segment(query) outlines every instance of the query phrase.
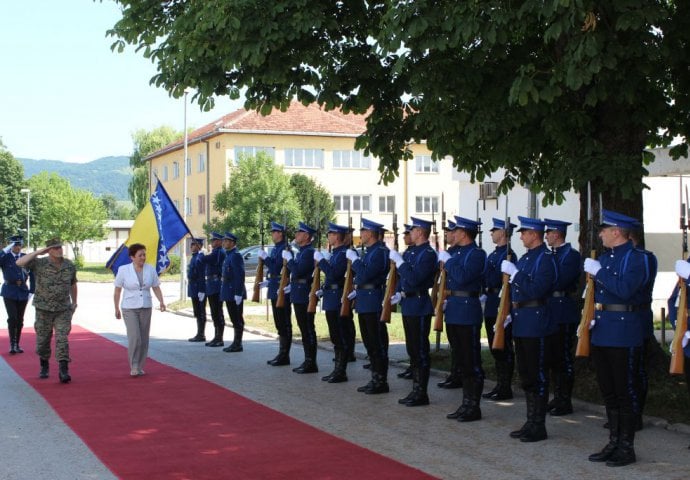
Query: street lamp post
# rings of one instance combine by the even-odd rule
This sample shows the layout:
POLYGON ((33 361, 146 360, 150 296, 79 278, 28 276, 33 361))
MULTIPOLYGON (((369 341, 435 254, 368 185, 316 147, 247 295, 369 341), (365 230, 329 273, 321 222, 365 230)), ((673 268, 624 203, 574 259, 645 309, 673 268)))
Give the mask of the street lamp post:
POLYGON ((26 221, 27 227, 27 251, 30 247, 30 193, 30 189, 26 188, 24 188, 19 191, 22 193, 26 193, 27 197, 27 217, 26 221))

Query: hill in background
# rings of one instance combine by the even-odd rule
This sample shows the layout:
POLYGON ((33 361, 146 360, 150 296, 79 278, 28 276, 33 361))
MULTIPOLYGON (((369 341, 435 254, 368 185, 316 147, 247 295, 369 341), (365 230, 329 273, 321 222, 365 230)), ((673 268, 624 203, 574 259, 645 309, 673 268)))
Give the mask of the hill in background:
POLYGON ((95 195, 112 194, 119 200, 128 200, 127 188, 132 175, 132 171, 129 165, 129 156, 111 156, 101 158, 85 163, 73 163, 54 160, 41 160, 18 158, 24 168, 25 178, 29 178, 39 173, 46 171, 50 173, 55 173, 64 178, 68 179, 73 187, 90 191, 95 195))

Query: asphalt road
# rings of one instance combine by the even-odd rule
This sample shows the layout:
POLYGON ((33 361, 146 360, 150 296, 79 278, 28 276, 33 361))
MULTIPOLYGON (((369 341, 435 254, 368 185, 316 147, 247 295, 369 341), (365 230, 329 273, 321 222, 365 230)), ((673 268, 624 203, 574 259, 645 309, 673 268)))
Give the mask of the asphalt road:
MULTIPOLYGON (((443 391, 430 386, 431 406, 410 408, 398 405, 396 400, 408 394, 410 382, 394 377, 400 370, 393 366, 389 374, 391 394, 370 396, 355 392, 356 388, 369 380, 360 360, 348 367, 349 383, 327 384, 319 379, 332 369, 332 352, 319 349, 318 360, 320 371, 318 375, 296 375, 289 368, 268 367, 265 362, 276 354, 277 342, 268 336, 246 332, 243 353, 231 354, 186 341, 194 332, 194 319, 179 315, 154 311, 150 356, 159 361, 201 377, 323 430, 442 478, 541 479, 593 478, 599 476, 612 479, 686 479, 690 474, 690 428, 648 418, 645 429, 636 438, 637 464, 621 468, 611 468, 587 461, 587 456, 603 447, 607 440, 607 431, 602 428, 602 409, 598 406, 576 402, 576 414, 547 420, 549 440, 527 445, 507 436, 524 422, 525 404, 520 396, 509 402, 482 402, 482 421, 465 424, 447 420, 445 414, 456 409, 462 399, 460 390, 443 391)), ((39 395, 18 377, 6 362, 12 359, 4 354, 0 366, 0 453, 0 479, 108 479, 114 477, 71 430, 66 427, 39 395)), ((124 324, 113 317, 112 285, 81 283, 75 323, 123 345, 126 341, 124 324)), ((164 284, 167 302, 175 300, 179 294, 179 284, 164 284)), ((292 354, 293 366, 302 361, 301 347, 294 344, 292 354)), ((27 309, 26 325, 33 325, 33 310, 27 309)), ((393 357, 404 355, 402 346, 393 346, 393 357)), ((27 355, 35 355, 30 345, 24 345, 27 355)), ((88 360, 73 357, 73 363, 88 360)))

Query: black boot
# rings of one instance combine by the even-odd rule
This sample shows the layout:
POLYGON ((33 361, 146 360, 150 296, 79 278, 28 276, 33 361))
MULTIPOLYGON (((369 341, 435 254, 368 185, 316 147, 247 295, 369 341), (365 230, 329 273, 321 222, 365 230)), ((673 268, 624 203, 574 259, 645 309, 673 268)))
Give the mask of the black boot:
POLYGON ((482 396, 485 398, 495 401, 509 400, 513 398, 512 385, 513 365, 503 361, 496 361, 497 377, 497 384, 493 392, 488 396, 482 396))
POLYGON ((8 325, 8 334, 10 343, 10 347, 9 354, 13 355, 17 353, 15 349, 15 337, 14 328, 8 325))
POLYGON ((215 345, 213 344, 217 341, 218 335, 218 328, 215 324, 214 327, 214 336, 210 341, 205 343, 205 346, 209 346, 210 347, 215 345))
POLYGON ((41 370, 40 368, 39 378, 44 379, 49 377, 49 360, 45 359, 40 359, 40 364, 41 370))
POLYGON ((403 379, 412 379, 413 377, 412 368, 413 367, 409 366, 404 371, 397 374, 397 377, 403 379))
POLYGON ((326 381, 329 383, 341 383, 349 381, 346 374, 346 370, 348 361, 347 354, 343 351, 337 351, 336 354, 336 359, 335 368, 329 379, 326 381))
POLYGON ((453 389, 462 388, 463 384, 462 380, 462 376, 457 364, 457 360, 456 356, 451 352, 451 365, 447 376, 444 381, 437 383, 437 387, 445 389, 453 389))
POLYGON ((572 401, 571 397, 573 385, 573 379, 567 377, 566 373, 560 373, 557 377, 556 383, 557 387, 554 393, 554 399, 551 407, 548 412, 553 416, 562 416, 574 413, 573 412, 572 401))
POLYGON ((446 415, 446 418, 454 420, 456 420, 462 416, 467 410, 469 406, 468 401, 469 403, 469 399, 467 397, 463 396, 463 403, 453 412, 446 415))
POLYGON ((372 358, 371 368, 372 372, 372 386, 364 391, 365 394, 381 394, 389 392, 389 386, 387 382, 387 375, 388 365, 387 358, 372 358))
POLYGON ((466 410, 458 418, 458 422, 470 422, 479 420, 482 418, 480 406, 481 392, 483 388, 483 381, 480 380, 467 378, 463 383, 468 384, 470 388, 463 392, 463 393, 469 397, 466 410))
POLYGON ((619 410, 607 408, 607 416, 609 428, 609 442, 600 452, 592 454, 588 457, 589 461, 596 462, 604 462, 610 459, 617 447, 619 439, 619 410))
POLYGON ((270 366, 282 366, 290 364, 290 359, 289 355, 291 344, 291 336, 281 335, 279 338, 279 352, 277 356, 272 360, 267 362, 270 366))
POLYGON ((429 369, 425 368, 415 367, 414 372, 414 376, 417 383, 416 390, 413 387, 413 396, 406 404, 406 406, 411 407, 429 405, 429 399, 427 391, 429 378, 429 369))
POLYGON ((15 352, 18 353, 24 353, 24 351, 20 346, 20 341, 22 330, 22 326, 18 326, 15 332, 15 352))
POLYGON ((231 345, 223 349, 223 351, 228 352, 242 352, 243 350, 242 340, 243 334, 243 328, 233 328, 234 332, 234 337, 233 341, 231 345))
POLYGON ((634 441, 637 419, 635 414, 621 414, 619 416, 619 439, 617 447, 609 459, 606 463, 607 466, 614 467, 625 466, 630 464, 636 462, 636 457, 634 449, 634 441))
POLYGON ((532 398, 532 411, 530 427, 520 436, 520 441, 529 443, 544 440, 547 438, 547 433, 545 427, 545 419, 548 400, 546 396, 540 396, 534 393, 529 393, 532 398))
POLYGON ((206 342, 205 332, 205 328, 206 320, 204 319, 201 320, 197 318, 197 334, 193 337, 188 339, 189 342, 206 342))
POLYGON ((525 392, 526 410, 527 421, 525 423, 520 429, 513 431, 509 434, 511 438, 520 438, 528 431, 532 429, 532 424, 534 416, 534 395, 529 392, 525 392))
POLYGON ((59 379, 61 383, 68 383, 71 381, 71 377, 69 374, 68 370, 68 366, 69 362, 67 361, 63 360, 59 361, 59 379))

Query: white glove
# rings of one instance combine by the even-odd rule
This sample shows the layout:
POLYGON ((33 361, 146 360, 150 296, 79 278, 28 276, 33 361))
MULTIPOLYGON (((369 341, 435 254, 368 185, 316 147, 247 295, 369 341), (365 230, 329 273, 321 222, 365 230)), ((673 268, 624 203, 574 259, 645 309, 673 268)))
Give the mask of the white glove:
POLYGON ((14 243, 12 243, 3 248, 3 252, 7 254, 8 253, 9 253, 11 249, 14 245, 14 243))
POLYGON ((324 259, 324 257, 322 253, 318 251, 316 251, 313 256, 314 260, 317 262, 319 262, 324 259))
POLYGON ((504 328, 508 326, 512 321, 512 319, 511 315, 507 315, 504 322, 504 328))
POLYGON ((682 347, 685 348, 690 340, 690 331, 686 331, 682 339, 682 347))
POLYGON ((508 274, 512 277, 514 274, 518 272, 518 270, 516 266, 512 262, 505 260, 503 260, 501 264, 501 269, 502 273, 508 274))
POLYGON ((590 323, 588 327, 590 331, 596 324, 596 319, 592 319, 590 322, 590 323))
POLYGON ((267 252, 265 250, 261 249, 259 249, 258 255, 260 259, 265 260, 268 256, 267 252))
POLYGON ((34 294, 33 293, 29 293, 28 298, 28 302, 30 302, 31 301, 34 294))
POLYGON ((238 306, 242 304, 243 298, 241 295, 235 295, 234 298, 236 305, 238 305, 238 306))
POLYGON ((391 298, 390 301, 391 301, 391 305, 395 305, 399 303, 402 299, 402 296, 400 292, 396 292, 391 298))
POLYGON ((447 298, 446 300, 444 300, 442 305, 442 309, 445 313, 447 305, 448 301, 447 298))
POLYGON ((588 273, 593 276, 596 276, 599 270, 602 268, 600 262, 596 260, 590 258, 586 258, 584 262, 584 270, 588 273))
POLYGON ((678 260, 675 265, 675 270, 678 275, 684 279, 688 279, 689 276, 690 278, 690 263, 686 261, 682 260, 678 260))
POLYGON ((354 290, 349 294, 347 296, 348 300, 353 300, 357 295, 357 294, 356 290, 354 290))
POLYGON ((440 251, 438 255, 438 261, 441 262, 446 263, 451 257, 451 255, 446 251, 440 251))
POLYGON ((323 296, 323 291, 324 290, 320 289, 316 291, 315 294, 317 297, 318 298, 324 297, 323 296))
POLYGON ((485 304, 487 299, 487 295, 486 294, 482 294, 479 298, 481 304, 483 305, 485 304))
POLYGON ((283 291, 285 294, 289 294, 291 291, 291 285, 286 285, 288 286, 284 287, 283 291))
POLYGON ((205 292, 198 292, 197 296, 199 301, 203 301, 205 298, 206 297, 205 292))
POLYGON ((389 259, 395 263, 398 268, 404 263, 404 260, 400 254, 400 253, 394 250, 391 250, 389 254, 389 259))
POLYGON ((281 253, 282 258, 287 261, 289 262, 293 257, 292 252, 291 252, 287 250, 283 250, 281 253))
POLYGON ((259 283, 260 288, 265 288, 269 285, 269 281, 268 280, 264 280, 259 283))
POLYGON ((356 251, 352 249, 348 249, 346 252, 346 258, 352 262, 354 262, 357 260, 359 260, 359 257, 356 251))

